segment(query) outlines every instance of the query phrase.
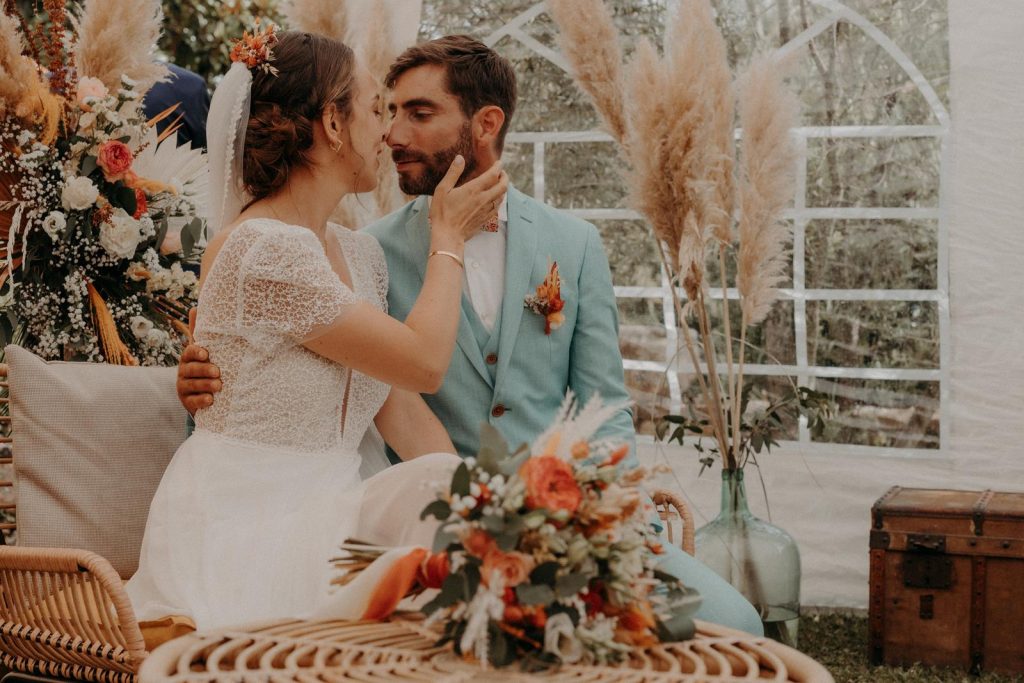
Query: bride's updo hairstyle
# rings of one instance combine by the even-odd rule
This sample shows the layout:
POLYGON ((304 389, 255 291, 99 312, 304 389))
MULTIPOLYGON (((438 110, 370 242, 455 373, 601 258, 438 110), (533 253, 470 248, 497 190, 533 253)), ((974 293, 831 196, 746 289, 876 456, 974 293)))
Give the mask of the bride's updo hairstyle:
POLYGON ((293 170, 311 165, 312 160, 310 152, 314 141, 314 125, 329 104, 334 103, 343 118, 351 116, 355 59, 351 49, 339 41, 320 35, 294 31, 278 32, 271 63, 277 75, 261 69, 252 69, 251 106, 244 142, 242 180, 246 192, 255 200, 274 194, 284 186, 293 170))

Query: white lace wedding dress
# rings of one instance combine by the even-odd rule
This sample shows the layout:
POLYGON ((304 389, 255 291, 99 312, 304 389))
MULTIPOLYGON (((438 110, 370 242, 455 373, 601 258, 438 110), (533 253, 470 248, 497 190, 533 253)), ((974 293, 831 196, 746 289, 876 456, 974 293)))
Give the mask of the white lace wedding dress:
POLYGON ((195 337, 220 369, 224 385, 211 407, 196 413, 197 431, 176 452, 152 502, 137 573, 126 586, 139 620, 186 614, 204 629, 282 617, 319 616, 358 617, 368 586, 330 590, 330 558, 339 554, 338 545, 348 537, 390 546, 431 545, 434 525, 419 520, 419 513, 447 480, 458 459, 450 454, 432 454, 392 467, 361 483, 359 444, 390 390, 384 383, 320 357, 301 346, 361 300, 385 310, 388 274, 379 244, 370 236, 331 226, 346 258, 354 287, 348 288, 335 274, 315 233, 305 228, 259 218, 239 224, 225 241, 204 281, 199 303, 195 337))

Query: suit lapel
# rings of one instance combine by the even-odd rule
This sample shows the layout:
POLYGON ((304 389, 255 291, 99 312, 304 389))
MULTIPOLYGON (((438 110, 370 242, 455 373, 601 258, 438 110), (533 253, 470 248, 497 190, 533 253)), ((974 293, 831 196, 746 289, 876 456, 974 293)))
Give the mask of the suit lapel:
POLYGON ((505 282, 502 304, 498 365, 496 371, 496 385, 500 385, 504 373, 507 369, 515 346, 524 309, 523 298, 531 292, 530 281, 538 246, 537 226, 533 222, 533 211, 527 198, 511 187, 508 193, 508 213, 505 282))
MULTIPOLYGON (((416 201, 411 214, 406 224, 410 247, 414 256, 413 261, 417 266, 421 287, 424 279, 430 244, 429 209, 426 196, 420 196, 416 201)), ((473 333, 468 316, 474 314, 467 293, 463 291, 461 299, 461 315, 457 335, 457 344, 473 366, 485 381, 491 386, 492 380, 481 351, 473 333)))

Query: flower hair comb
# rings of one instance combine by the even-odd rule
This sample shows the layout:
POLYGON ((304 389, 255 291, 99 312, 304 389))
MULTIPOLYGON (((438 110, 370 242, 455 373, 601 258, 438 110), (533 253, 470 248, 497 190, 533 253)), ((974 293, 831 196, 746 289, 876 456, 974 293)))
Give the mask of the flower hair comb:
POLYGON ((241 62, 251 69, 258 69, 266 73, 276 76, 279 72, 271 63, 274 59, 272 48, 278 41, 275 24, 269 24, 261 30, 258 18, 252 32, 244 31, 242 37, 235 42, 230 53, 231 62, 241 62))

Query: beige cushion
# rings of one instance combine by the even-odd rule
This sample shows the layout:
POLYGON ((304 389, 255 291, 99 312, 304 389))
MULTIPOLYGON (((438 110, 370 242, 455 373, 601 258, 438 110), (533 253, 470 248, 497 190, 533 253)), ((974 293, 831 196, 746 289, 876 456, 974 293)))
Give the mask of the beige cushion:
POLYGON ((87 363, 45 362, 21 347, 11 345, 5 348, 9 374, 17 504, 18 544, 27 546, 89 549, 106 558, 124 579, 135 573, 150 503, 168 462, 185 437, 186 414, 175 396, 175 368, 140 368, 87 363))

